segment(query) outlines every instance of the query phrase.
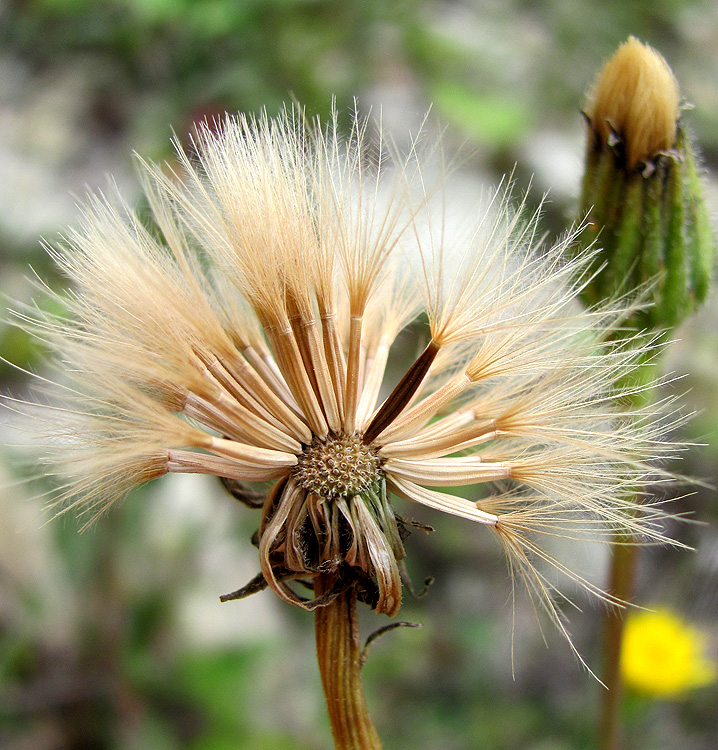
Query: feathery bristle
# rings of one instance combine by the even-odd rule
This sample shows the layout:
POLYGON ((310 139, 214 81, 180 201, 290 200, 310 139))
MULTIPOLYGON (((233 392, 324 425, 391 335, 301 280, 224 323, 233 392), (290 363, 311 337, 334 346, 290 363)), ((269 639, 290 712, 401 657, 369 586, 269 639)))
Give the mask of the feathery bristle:
POLYGON ((565 634, 548 582, 534 562, 547 564, 593 588, 546 553, 537 540, 543 534, 602 538, 616 530, 638 533, 651 542, 663 542, 660 506, 630 502, 635 488, 660 475, 650 462, 678 448, 661 440, 665 427, 653 406, 624 406, 645 386, 630 381, 658 343, 615 342, 613 334, 636 303, 621 299, 584 311, 576 300, 594 260, 592 250, 567 260, 571 232, 550 248, 538 243, 537 214, 527 216, 524 199, 514 209, 508 180, 469 221, 455 216, 429 180, 415 140, 405 158, 390 150, 382 138, 370 149, 367 121, 356 117, 349 137, 341 138, 335 120, 326 131, 295 108, 276 118, 227 117, 217 129, 199 127, 192 158, 177 145, 181 173, 141 162, 142 179, 157 231, 149 230, 129 208, 100 197, 88 200, 81 228, 48 250, 74 286, 58 299, 68 313, 58 318, 29 309, 17 313, 19 323, 50 344, 57 354, 59 407, 44 414, 54 436, 52 461, 63 468, 60 501, 100 512, 134 485, 168 472, 203 473, 249 482, 276 480, 264 504, 259 532, 260 567, 266 582, 281 598, 308 609, 324 605, 336 591, 307 602, 288 583, 332 569, 355 577, 367 600, 379 611, 395 614, 402 598, 398 565, 405 553, 386 487, 399 497, 485 524, 496 532, 514 568, 565 634), (400 330, 425 315, 428 345, 381 404, 387 363, 400 330), (476 484, 489 494, 476 502, 476 484), (455 496, 434 488, 459 487, 455 496))

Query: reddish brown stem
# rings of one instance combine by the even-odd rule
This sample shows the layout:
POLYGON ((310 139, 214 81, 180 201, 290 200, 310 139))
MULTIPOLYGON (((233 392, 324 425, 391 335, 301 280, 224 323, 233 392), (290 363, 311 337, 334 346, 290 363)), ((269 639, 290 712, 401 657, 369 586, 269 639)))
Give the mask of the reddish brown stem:
MULTIPOLYGON (((361 683, 360 645, 356 613, 356 593, 352 586, 326 606, 317 608, 315 615, 315 624, 317 655, 336 750, 381 750, 381 744, 369 714, 361 683)), ((336 576, 326 572, 315 577, 315 596, 321 597, 332 589, 336 582, 336 576)))

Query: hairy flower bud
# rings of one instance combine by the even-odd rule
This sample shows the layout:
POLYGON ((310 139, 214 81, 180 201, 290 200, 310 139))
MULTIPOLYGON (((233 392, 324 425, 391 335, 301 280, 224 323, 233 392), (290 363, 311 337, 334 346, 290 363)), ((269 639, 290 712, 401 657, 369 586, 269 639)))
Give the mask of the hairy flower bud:
POLYGON ((584 292, 585 301, 591 304, 616 294, 627 293, 651 283, 654 306, 634 317, 636 326, 653 328, 676 325, 704 300, 709 288, 715 250, 715 238, 707 214, 694 147, 682 119, 677 83, 663 56, 631 36, 605 65, 593 88, 585 114, 589 129, 580 213, 588 216, 590 231, 583 236, 586 245, 596 240, 603 249, 595 263, 606 265, 584 292))
POLYGON ((671 70, 662 56, 631 36, 604 66, 591 93, 587 113, 597 138, 604 144, 610 145, 622 140, 625 159, 628 167, 633 168, 641 161, 649 161, 657 152, 670 150, 674 146, 680 109, 678 85, 671 70))

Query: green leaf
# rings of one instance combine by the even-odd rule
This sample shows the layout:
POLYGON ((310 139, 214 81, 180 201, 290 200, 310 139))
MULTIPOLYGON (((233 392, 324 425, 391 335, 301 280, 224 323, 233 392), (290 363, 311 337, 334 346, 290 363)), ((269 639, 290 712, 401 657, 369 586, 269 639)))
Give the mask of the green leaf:
POLYGON ((527 107, 516 100, 493 94, 480 94, 456 83, 439 83, 432 88, 430 93, 439 112, 468 136, 481 143, 498 147, 505 147, 515 143, 526 134, 531 125, 531 117, 527 107))

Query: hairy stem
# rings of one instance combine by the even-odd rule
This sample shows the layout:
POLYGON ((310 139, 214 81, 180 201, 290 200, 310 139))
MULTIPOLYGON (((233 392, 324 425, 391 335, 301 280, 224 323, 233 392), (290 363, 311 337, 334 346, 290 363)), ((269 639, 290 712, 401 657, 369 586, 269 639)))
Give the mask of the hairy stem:
MULTIPOLYGON (((317 655, 336 750, 381 750, 381 744, 369 714, 361 683, 361 654, 356 613, 356 590, 352 587, 327 605, 316 609, 315 624, 317 655)), ((320 598, 333 588, 337 579, 334 573, 321 573, 314 578, 315 596, 320 598)))

